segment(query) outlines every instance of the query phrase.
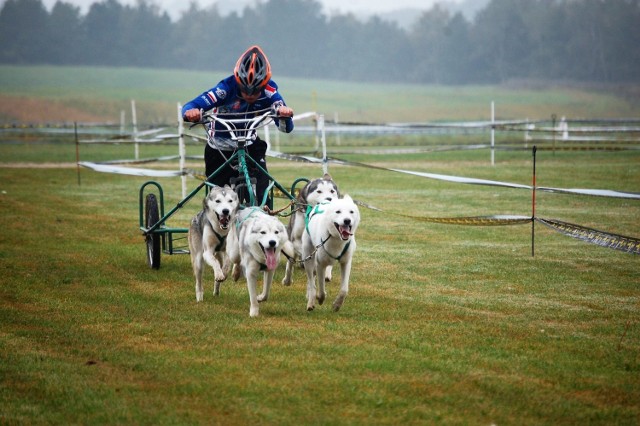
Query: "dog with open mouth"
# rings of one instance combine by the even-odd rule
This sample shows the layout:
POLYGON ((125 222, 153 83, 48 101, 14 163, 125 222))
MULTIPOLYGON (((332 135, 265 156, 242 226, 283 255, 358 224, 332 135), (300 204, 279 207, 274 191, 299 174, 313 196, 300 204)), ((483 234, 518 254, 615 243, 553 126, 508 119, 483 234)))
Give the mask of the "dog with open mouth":
POLYGON ((285 226, 281 223, 277 217, 270 216, 258 207, 252 207, 239 211, 235 223, 230 229, 227 251, 229 257, 234 266, 232 276, 235 281, 243 274, 246 278, 250 301, 250 316, 255 317, 259 315, 259 303, 268 299, 276 267, 277 267, 282 253, 289 257, 293 256, 293 246, 289 240, 285 226), (261 294, 257 295, 257 280, 261 270, 263 274, 263 289, 261 294))
MULTIPOLYGON (((313 179, 308 182, 297 195, 296 200, 296 209, 290 217, 287 229, 289 238, 293 245, 295 256, 293 260, 286 263, 285 275, 282 281, 283 285, 287 286, 291 285, 294 268, 294 261, 301 258, 302 248, 302 236, 305 229, 305 218, 307 213, 320 202, 327 202, 339 197, 339 192, 337 184, 328 173, 325 173, 322 178, 313 179)), ((331 281, 331 266, 329 266, 325 272, 325 280, 331 281)))
POLYGON ((188 233, 188 239, 191 259, 195 280, 196 298, 198 302, 202 301, 204 293, 202 279, 205 262, 213 268, 215 282, 213 294, 219 296, 220 285, 226 278, 230 269, 230 263, 226 251, 227 236, 231 227, 239 206, 238 195, 226 184, 225 187, 214 186, 203 200, 203 208, 191 221, 188 233))
POLYGON ((337 311, 341 308, 348 293, 352 262, 356 247, 355 233, 360 222, 360 214, 357 206, 349 195, 336 199, 323 203, 319 203, 308 213, 306 229, 302 237, 302 255, 307 276, 307 311, 315 309, 316 299, 321 306, 327 295, 325 287, 325 274, 326 268, 338 262, 341 267, 341 279, 339 292, 333 304, 333 310, 337 311))

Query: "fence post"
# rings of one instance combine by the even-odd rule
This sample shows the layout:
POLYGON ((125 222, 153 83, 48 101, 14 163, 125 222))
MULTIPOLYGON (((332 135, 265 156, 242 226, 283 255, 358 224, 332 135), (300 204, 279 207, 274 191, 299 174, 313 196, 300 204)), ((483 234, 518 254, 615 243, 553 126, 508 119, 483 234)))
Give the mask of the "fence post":
POLYGON ((316 113, 314 119, 315 128, 314 137, 314 152, 319 152, 320 144, 320 140, 319 135, 320 131, 319 120, 320 115, 316 113))
POLYGON ((535 144, 532 149, 533 157, 533 166, 532 189, 532 219, 531 253, 533 258, 535 254, 535 235, 536 201, 536 156, 537 148, 535 144))
POLYGON ((177 106, 178 130, 179 156, 180 170, 182 174, 181 176, 182 190, 182 199, 186 198, 187 188, 186 176, 185 172, 186 162, 186 150, 185 146, 183 132, 184 134, 184 125, 181 112, 182 108, 180 103, 178 101, 177 106))
POLYGON ((334 113, 334 123, 336 127, 335 131, 336 135, 336 146, 340 146, 341 145, 341 141, 339 129, 339 115, 337 111, 335 112, 334 113))
POLYGON ((78 186, 81 186, 80 165, 79 162, 80 162, 79 143, 78 131, 77 126, 77 122, 74 122, 74 131, 76 150, 76 156, 77 172, 77 176, 78 186))
POLYGON ((329 173, 329 161, 327 158, 327 138, 326 133, 324 127, 324 114, 320 114, 318 117, 318 125, 320 128, 320 139, 322 143, 322 174, 329 173))
POLYGON ((568 124, 565 117, 563 116, 561 119, 560 124, 560 128, 562 131, 562 137, 563 141, 567 141, 569 139, 569 135, 568 124))
POLYGON ((276 151, 280 151, 280 132, 278 128, 274 125, 275 131, 274 130, 275 138, 275 149, 276 151))
POLYGON ((270 124, 267 124, 267 125, 263 127, 264 141, 265 141, 267 145, 267 149, 270 150, 272 149, 271 145, 270 134, 270 128, 269 130, 270 124))
POLYGON ((135 104, 135 100, 133 98, 131 101, 132 117, 133 133, 133 137, 135 142, 134 147, 134 156, 135 160, 139 160, 139 146, 138 142, 137 121, 137 117, 135 104))
POLYGON ((495 164, 495 155, 494 151, 495 143, 495 104, 493 100, 491 103, 491 165, 494 166, 495 164))
POLYGON ((325 125, 324 114, 319 114, 318 117, 318 125, 320 129, 321 135, 322 152, 322 156, 323 174, 328 173, 328 163, 326 145, 326 140, 325 125))
POLYGON ((556 144, 556 126, 557 116, 554 112, 551 116, 552 122, 552 151, 554 156, 555 156, 556 144))

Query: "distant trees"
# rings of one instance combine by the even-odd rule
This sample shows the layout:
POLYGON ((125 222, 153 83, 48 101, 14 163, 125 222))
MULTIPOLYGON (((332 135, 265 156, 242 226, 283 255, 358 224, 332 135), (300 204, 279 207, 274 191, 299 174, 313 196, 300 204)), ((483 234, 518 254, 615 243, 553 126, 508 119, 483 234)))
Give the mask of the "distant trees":
POLYGON ((49 15, 40 0, 7 0, 0 12, 0 62, 5 63, 11 63, 20 64, 37 62, 39 58, 48 58, 48 51, 47 41, 50 35, 49 22, 49 15))
POLYGON ((640 82, 640 0, 491 0, 471 23, 464 16, 437 5, 420 15, 412 28, 405 30, 378 17, 363 21, 350 14, 324 16, 320 3, 314 0, 268 0, 246 8, 243 12, 222 16, 215 6, 203 9, 195 2, 174 22, 150 0, 138 0, 134 6, 124 5, 115 0, 97 0, 83 17, 78 8, 61 0, 48 12, 40 0, 6 0, 0 10, 0 64, 56 64, 186 68, 204 70, 231 70, 240 52, 253 43, 261 43, 280 75, 373 82, 395 80, 412 83, 458 84, 496 83, 516 79, 542 79, 596 82, 640 82))
MULTIPOLYGON (((51 64, 59 65, 68 64, 74 65, 83 63, 86 52, 86 47, 83 42, 78 43, 78 40, 83 40, 84 36, 83 21, 80 15, 80 9, 69 4, 58 2, 54 6, 48 19, 46 32, 48 32, 47 41, 41 40, 40 43, 45 45, 47 50, 44 54, 49 60, 51 64), (69 48, 79 44, 80 48, 69 48)), ((40 35, 46 37, 45 33, 40 35)))

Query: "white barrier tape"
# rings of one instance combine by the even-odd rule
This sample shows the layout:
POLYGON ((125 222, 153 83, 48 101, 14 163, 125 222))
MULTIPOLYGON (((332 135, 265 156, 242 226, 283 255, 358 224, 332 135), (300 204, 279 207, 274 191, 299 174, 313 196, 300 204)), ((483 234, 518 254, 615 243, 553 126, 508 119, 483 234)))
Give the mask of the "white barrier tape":
POLYGON ((323 160, 319 158, 307 156, 288 154, 272 150, 268 150, 266 153, 267 156, 291 161, 299 162, 314 163, 318 163, 322 164, 323 160))
MULTIPOLYGON (((507 187, 533 190, 531 185, 526 185, 488 180, 444 175, 418 172, 395 169, 388 169, 388 170, 429 178, 459 183, 483 185, 507 187)), ((585 195, 616 198, 635 199, 640 199, 640 194, 636 193, 631 193, 611 190, 595 189, 573 189, 545 187, 535 187, 539 191, 565 193, 570 194, 585 195)))
POLYGON ((78 143, 81 144, 159 144, 167 139, 173 138, 171 137, 143 139, 134 139, 127 137, 115 137, 117 138, 105 139, 97 139, 79 140, 78 143))
MULTIPOLYGON (((458 183, 492 186, 533 190, 532 186, 520 184, 473 178, 438 174, 373 166, 362 163, 352 162, 336 159, 328 159, 328 161, 335 164, 359 166, 397 172, 427 178, 458 183)), ((151 159, 137 160, 117 160, 102 164, 87 162, 79 162, 80 165, 100 172, 126 174, 141 176, 155 176, 159 177, 180 176, 185 173, 178 171, 163 171, 143 169, 109 167, 108 164, 127 164, 151 162, 175 159, 175 155, 151 159)), ((600 189, 575 189, 544 187, 537 187, 536 190, 541 191, 593 196, 628 199, 640 199, 640 194, 620 191, 600 189)), ((324 160, 314 157, 288 154, 277 151, 267 150, 266 156, 292 161, 322 164, 324 160)))
POLYGON ((142 164, 146 163, 164 161, 168 161, 175 160, 181 158, 177 155, 173 155, 171 156, 166 156, 153 158, 137 159, 132 159, 114 160, 101 162, 96 164, 106 165, 125 164, 142 164))
POLYGON ((635 199, 640 199, 640 194, 636 193, 632 193, 616 191, 612 190, 592 189, 570 189, 558 188, 538 187, 535 189, 542 191, 574 194, 616 198, 635 199))
POLYGON ((452 182, 468 184, 483 185, 496 186, 526 189, 531 189, 529 185, 525 185, 510 183, 481 179, 462 177, 445 175, 412 171, 397 169, 389 169, 387 170, 428 178, 452 182))
POLYGON ((505 126, 529 125, 543 122, 541 121, 513 120, 508 120, 506 121, 487 121, 465 122, 430 123, 408 122, 410 123, 387 123, 386 125, 390 127, 407 128, 458 128, 462 129, 477 128, 497 128, 505 126))
POLYGON ((181 176, 186 174, 182 171, 177 170, 173 171, 166 171, 147 169, 125 167, 121 167, 103 164, 99 164, 90 162, 79 162, 78 164, 82 166, 98 172, 118 174, 137 176, 154 177, 170 177, 181 176))
MULTIPOLYGON (((364 163, 351 162, 337 159, 328 159, 328 161, 335 164, 350 165, 397 172, 427 178, 465 184, 483 185, 532 190, 533 186, 520 184, 482 179, 454 176, 390 168, 368 165, 364 163)), ((544 187, 536 187, 537 191, 553 192, 604 197, 630 199, 636 199, 640 200, 640 193, 635 193, 601 189, 575 189, 544 187)), ((308 156, 303 156, 287 154, 275 151, 268 151, 267 155, 277 158, 303 162, 316 163, 323 163, 322 159, 308 156)))

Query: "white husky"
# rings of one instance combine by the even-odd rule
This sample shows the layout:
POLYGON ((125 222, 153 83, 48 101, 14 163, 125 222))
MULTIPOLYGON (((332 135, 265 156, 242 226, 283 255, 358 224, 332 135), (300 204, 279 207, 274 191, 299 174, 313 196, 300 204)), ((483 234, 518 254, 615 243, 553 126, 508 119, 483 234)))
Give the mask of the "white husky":
POLYGON ((320 203, 308 214, 307 226, 302 238, 302 255, 307 276, 307 310, 312 311, 315 307, 315 301, 322 305, 326 297, 325 284, 325 268, 337 262, 341 264, 341 280, 339 292, 333 304, 333 311, 339 311, 348 293, 352 259, 356 249, 355 233, 360 221, 360 214, 357 206, 349 196, 345 194, 344 198, 335 199, 327 203, 320 203), (316 290, 315 276, 317 276, 318 289, 316 290))
POLYGON ((196 282, 196 300, 199 302, 203 300, 202 276, 204 267, 203 260, 213 268, 215 283, 213 294, 218 296, 221 282, 225 280, 230 268, 230 264, 225 250, 229 226, 233 221, 239 205, 237 194, 227 185, 223 187, 213 187, 209 193, 203 200, 203 209, 192 219, 188 234, 191 259, 196 282))
POLYGON ((237 215, 236 224, 231 227, 227 248, 227 252, 231 261, 234 265, 233 277, 236 281, 240 276, 240 266, 246 278, 250 301, 250 317, 256 317, 259 313, 259 302, 267 301, 275 270, 279 261, 281 252, 290 257, 293 255, 293 248, 283 224, 275 217, 270 216, 257 207, 241 210, 237 215), (260 271, 264 271, 263 278, 263 292, 257 296, 257 279, 260 271))
MULTIPOLYGON (((338 187, 329 174, 325 173, 323 177, 309 181, 303 188, 298 195, 296 199, 296 211, 291 215, 287 229, 290 241, 293 243, 295 258, 288 262, 287 261, 285 273, 282 284, 288 286, 292 284, 292 276, 294 269, 294 261, 300 258, 302 251, 302 236, 305 229, 305 222, 306 212, 308 211, 320 202, 326 202, 339 197, 338 187)), ((331 281, 331 265, 325 273, 325 280, 331 281)))

